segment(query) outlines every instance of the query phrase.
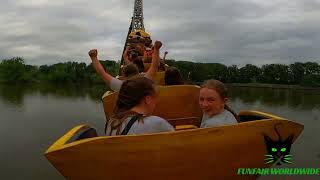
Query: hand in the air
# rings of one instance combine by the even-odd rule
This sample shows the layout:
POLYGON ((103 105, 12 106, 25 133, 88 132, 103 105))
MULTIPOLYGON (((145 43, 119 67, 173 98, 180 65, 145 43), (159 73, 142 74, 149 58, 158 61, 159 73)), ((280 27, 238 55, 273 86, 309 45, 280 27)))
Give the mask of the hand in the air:
POLYGON ((156 49, 160 49, 162 45, 162 42, 160 41, 156 41, 154 44, 154 48, 156 49))
POLYGON ((97 49, 93 49, 88 52, 88 53, 91 58, 97 58, 98 53, 97 49))

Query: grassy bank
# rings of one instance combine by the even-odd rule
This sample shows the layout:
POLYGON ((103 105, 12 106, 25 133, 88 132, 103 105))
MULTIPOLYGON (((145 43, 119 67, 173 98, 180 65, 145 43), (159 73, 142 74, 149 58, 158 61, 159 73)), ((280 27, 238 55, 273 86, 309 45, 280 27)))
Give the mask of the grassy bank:
POLYGON ((228 86, 237 87, 247 87, 260 88, 264 88, 281 89, 287 89, 304 90, 320 90, 320 87, 305 86, 297 85, 291 85, 273 84, 268 84, 250 83, 227 83, 228 86))
MULTIPOLYGON (((287 89, 304 90, 316 90, 320 91, 320 86, 311 86, 293 85, 289 85, 275 84, 271 84, 253 83, 224 83, 228 86, 235 87, 243 87, 260 88, 264 88, 281 89, 287 89)), ((189 82, 186 84, 200 85, 203 83, 201 82, 189 82)))

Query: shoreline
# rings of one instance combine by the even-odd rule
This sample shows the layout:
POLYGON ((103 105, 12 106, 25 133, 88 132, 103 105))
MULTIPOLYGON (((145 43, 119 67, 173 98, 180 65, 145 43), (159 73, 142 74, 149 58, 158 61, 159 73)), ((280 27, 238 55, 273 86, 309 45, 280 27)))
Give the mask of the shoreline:
MULTIPOLYGON (((243 87, 258 88, 262 88, 279 89, 284 89, 301 90, 316 90, 320 91, 320 87, 305 86, 297 85, 293 85, 275 84, 269 84, 251 83, 224 83, 228 86, 233 87, 243 87)), ((193 82, 189 84, 200 85, 203 83, 201 82, 193 82)))
MULTIPOLYGON (((318 87, 307 86, 295 85, 274 84, 270 84, 250 83, 225 83, 227 86, 232 87, 241 87, 260 88, 280 89, 303 90, 307 90, 320 91, 320 86, 318 87)), ((41 84, 48 85, 67 85, 80 86, 84 86, 91 87, 104 85, 104 83, 69 83, 49 82, 36 82, 14 83, 6 83, 0 82, 0 85, 27 85, 25 86, 32 85, 43 85, 41 84)), ((201 86, 200 85, 203 83, 201 82, 186 82, 186 84, 195 85, 201 86)))
POLYGON ((245 87, 260 88, 264 88, 279 89, 283 89, 300 90, 320 90, 320 87, 303 86, 299 85, 291 85, 273 84, 267 84, 249 83, 226 83, 227 86, 236 87, 245 87))

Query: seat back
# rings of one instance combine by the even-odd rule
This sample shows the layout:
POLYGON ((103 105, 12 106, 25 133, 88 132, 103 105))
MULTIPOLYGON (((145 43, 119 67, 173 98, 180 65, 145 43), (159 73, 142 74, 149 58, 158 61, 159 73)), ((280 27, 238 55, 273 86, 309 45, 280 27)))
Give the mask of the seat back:
MULTIPOLYGON (((188 124, 199 125, 202 114, 199 104, 198 100, 200 87, 192 85, 179 85, 175 86, 159 86, 157 87, 159 94, 156 107, 153 115, 161 117, 169 121, 172 120, 172 123, 181 125, 181 123, 178 123, 179 119, 183 119, 180 121, 189 122, 188 124)), ((116 92, 112 93, 108 92, 102 97, 103 103, 104 111, 107 118, 113 115, 113 110, 116 104, 117 97, 118 93, 116 92)))

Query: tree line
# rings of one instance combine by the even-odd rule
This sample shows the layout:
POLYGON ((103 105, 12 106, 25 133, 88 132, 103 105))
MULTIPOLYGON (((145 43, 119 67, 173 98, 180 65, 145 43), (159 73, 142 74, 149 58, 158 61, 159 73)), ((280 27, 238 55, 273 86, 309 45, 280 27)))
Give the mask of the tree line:
POLYGON ((179 68, 184 78, 189 80, 193 82, 201 82, 207 79, 217 79, 225 83, 255 83, 276 84, 299 85, 316 86, 320 86, 320 64, 313 62, 308 62, 304 63, 298 62, 288 65, 282 64, 267 64, 260 67, 250 64, 248 64, 242 67, 241 68, 235 65, 228 66, 218 63, 198 63, 183 61, 168 60, 165 62, 169 65, 179 68))
MULTIPOLYGON (((280 84, 297 85, 320 86, 320 64, 313 62, 308 62, 304 63, 298 62, 289 65, 281 64, 267 64, 260 67, 250 64, 240 67, 234 65, 228 66, 218 63, 203 63, 171 60, 165 60, 168 65, 177 67, 186 81, 193 82, 201 82, 208 79, 217 79, 225 83, 257 83, 280 84)), ((49 65, 34 66, 25 64, 24 58, 19 57, 15 57, 10 59, 5 59, 0 62, 0 82, 10 83, 23 82, 43 82, 66 83, 82 83, 99 84, 103 83, 102 79, 97 75, 92 65, 78 62, 68 62, 49 65)), ((119 67, 119 62, 107 60, 101 62, 105 69, 114 76, 118 75, 119 67)))
MULTIPOLYGON (((93 64, 87 65, 86 63, 72 62, 59 63, 51 65, 47 65, 35 66, 25 64, 24 58, 19 57, 14 57, 14 58, 2 60, 0 64, 0 82, 8 83, 25 82, 23 83, 41 82, 64 83, 82 83, 99 84, 104 83, 102 79, 96 73, 92 65, 93 64)), ((112 61, 107 60, 105 61, 101 61, 102 64, 108 72, 114 76, 118 74, 119 67, 119 63, 112 61)))

